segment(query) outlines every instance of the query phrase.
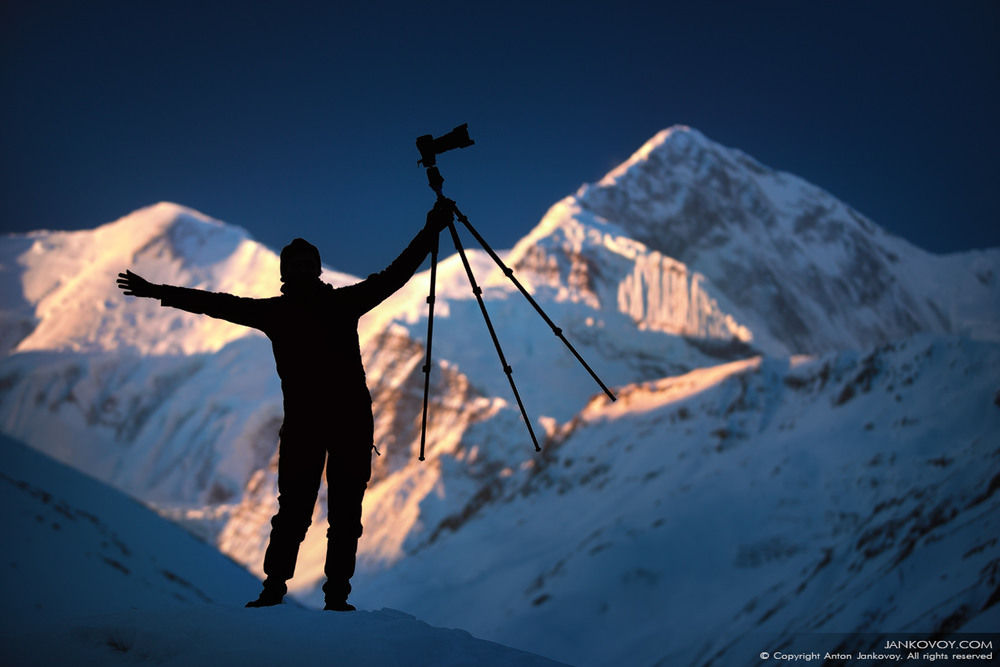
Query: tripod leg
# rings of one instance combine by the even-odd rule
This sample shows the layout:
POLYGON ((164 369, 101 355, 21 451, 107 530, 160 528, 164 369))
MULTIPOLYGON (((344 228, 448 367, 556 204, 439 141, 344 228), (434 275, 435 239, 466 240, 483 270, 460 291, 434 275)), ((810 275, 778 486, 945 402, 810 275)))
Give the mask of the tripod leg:
POLYGON ((611 401, 615 401, 616 397, 591 368, 564 335, 562 331, 548 316, 513 274, 513 270, 506 266, 501 259, 472 225, 467 218, 457 207, 453 206, 453 211, 457 217, 473 235, 477 241, 512 282, 566 346, 601 388, 611 401))
POLYGON ((424 461, 428 407, 429 381, 430 381, 434 309, 436 282, 436 276, 439 247, 439 235, 435 235, 432 245, 431 252, 430 287, 427 299, 428 307, 428 326, 425 359, 423 370, 425 375, 424 382, 423 402, 419 460, 424 461))
POLYGON ((482 289, 478 286, 455 226, 454 222, 450 222, 449 227, 456 248, 461 258, 464 267, 496 349, 501 363, 508 380, 526 426, 535 448, 536 453, 541 450, 513 378, 511 366, 507 363, 499 341, 482 297, 482 289))

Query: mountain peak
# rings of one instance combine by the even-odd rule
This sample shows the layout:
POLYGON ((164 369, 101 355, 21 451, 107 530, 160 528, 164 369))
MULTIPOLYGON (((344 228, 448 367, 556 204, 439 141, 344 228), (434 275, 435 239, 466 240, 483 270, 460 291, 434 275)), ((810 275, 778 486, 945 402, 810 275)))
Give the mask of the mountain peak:
POLYGON ((163 202, 136 211, 92 230, 36 232, 5 247, 0 265, 11 278, 23 284, 19 331, 2 342, 21 351, 44 349, 75 350, 109 350, 123 345, 151 353, 192 353, 215 349, 247 333, 242 327, 176 312, 163 319, 156 301, 122 296, 114 281, 117 273, 130 269, 154 283, 182 285, 236 293, 246 296, 270 296, 278 292, 278 258, 273 252, 253 241, 245 231, 178 204, 163 202), (150 325, 159 321, 163 328, 150 325))
POLYGON ((226 256, 224 250, 234 248, 243 242, 250 240, 250 235, 242 228, 228 224, 188 207, 165 201, 138 210, 95 230, 96 234, 101 235, 105 244, 113 240, 115 246, 123 246, 135 254, 151 244, 160 243, 175 257, 184 262, 210 263, 219 257, 210 258, 200 257, 205 249, 210 247, 216 250, 215 255, 226 256))
POLYGON ((166 201, 161 201, 152 205, 137 210, 125 217, 130 218, 134 216, 161 216, 166 219, 179 219, 183 218, 192 219, 215 225, 224 225, 225 223, 202 213, 192 208, 174 202, 166 201))
MULTIPOLYGON (((769 339, 780 341, 780 348, 757 348, 770 353, 814 353, 834 349, 861 348, 918 331, 946 333, 969 330, 969 308, 959 312, 946 290, 921 279, 931 265, 952 276, 941 284, 962 284, 978 295, 969 302, 991 298, 988 285, 971 283, 962 262, 933 256, 888 233, 825 190, 791 174, 768 168, 739 150, 715 143, 690 127, 676 125, 655 134, 627 160, 596 183, 584 186, 554 209, 532 237, 537 248, 542 236, 562 235, 583 238, 606 231, 642 245, 649 252, 678 262, 684 275, 697 276, 718 302, 731 304, 735 321, 751 330, 756 346, 769 339)), ((646 299, 660 300, 674 291, 645 275, 646 299)), ((556 266, 559 262, 534 250, 531 266, 556 266)), ((596 253, 581 247, 574 250, 568 266, 596 253)), ((593 269, 576 273, 594 276, 600 273, 593 269)))
POLYGON ((92 231, 99 232, 108 237, 122 237, 122 240, 130 245, 135 244, 137 239, 149 239, 168 232, 173 227, 180 227, 212 229, 240 229, 202 213, 192 208, 168 201, 161 202, 138 209, 116 220, 100 226, 92 231))
POLYGON ((630 158, 604 176, 596 185, 605 187, 614 185, 623 175, 633 168, 649 161, 654 154, 667 150, 682 152, 688 152, 696 146, 705 146, 711 143, 701 132, 685 125, 675 125, 660 131, 634 152, 630 158))

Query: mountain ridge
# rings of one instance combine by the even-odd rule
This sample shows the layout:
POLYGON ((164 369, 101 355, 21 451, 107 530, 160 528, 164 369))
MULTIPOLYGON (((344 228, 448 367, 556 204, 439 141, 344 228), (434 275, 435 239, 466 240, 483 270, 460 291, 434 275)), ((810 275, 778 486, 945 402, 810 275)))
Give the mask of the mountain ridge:
POLYGON ((720 146, 694 130, 680 126, 663 131, 598 183, 584 186, 571 198, 581 213, 614 223, 629 237, 705 276, 708 283, 744 312, 735 318, 764 340, 762 352, 791 354, 868 347, 888 338, 929 330, 947 334, 963 331, 992 340, 1000 339, 995 320, 1000 308, 996 271, 1000 258, 998 249, 934 256, 885 231, 825 191, 793 175, 771 170, 738 151, 720 146), (928 272, 949 286, 960 282, 962 298, 978 300, 978 306, 954 305, 954 295, 937 289, 928 272), (983 326, 976 313, 986 308, 994 326, 983 326), (775 325, 759 319, 762 314, 775 320, 775 325), (970 272, 968 260, 977 266, 970 272))

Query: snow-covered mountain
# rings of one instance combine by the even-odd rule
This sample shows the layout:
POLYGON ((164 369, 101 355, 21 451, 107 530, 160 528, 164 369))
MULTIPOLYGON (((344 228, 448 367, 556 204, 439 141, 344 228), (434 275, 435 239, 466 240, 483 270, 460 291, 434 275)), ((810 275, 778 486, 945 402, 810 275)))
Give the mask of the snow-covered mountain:
POLYGON ((702 341, 742 343, 768 354, 816 353, 837 349, 862 349, 923 330, 1000 341, 997 317, 1000 307, 997 249, 942 256, 931 255, 888 233, 825 191, 794 176, 769 169, 743 153, 715 144, 691 128, 675 127, 659 133, 617 169, 554 206, 539 226, 514 250, 514 267, 550 275, 554 287, 562 286, 631 315, 642 328, 673 332, 702 341))
MULTIPOLYGON (((528 412, 547 442, 535 456, 457 256, 439 264, 427 462, 417 463, 428 276, 421 273, 361 322, 361 338, 375 405, 377 443, 381 451, 367 498, 356 595, 369 608, 387 601, 437 623, 468 627, 484 637, 580 664, 607 664, 617 655, 637 656, 636 663, 707 663, 707 648, 725 664, 758 661, 731 653, 759 632, 835 631, 944 628, 948 609, 955 629, 982 622, 996 577, 996 484, 988 473, 997 453, 996 346, 1000 341, 1000 249, 934 256, 894 237, 815 186, 772 170, 685 127, 659 133, 622 166, 555 205, 504 260, 621 400, 612 404, 484 252, 468 252, 528 412), (946 574, 967 592, 949 601, 918 586, 871 595, 864 610, 847 601, 860 570, 868 580, 946 574), (907 539, 918 558, 881 556, 907 539), (584 640, 600 628, 615 628, 600 646, 584 640), (875 539, 884 549, 855 549, 875 539), (981 576, 966 571, 973 559, 981 576)), ((0 239, 0 340, 9 351, 0 364, 0 429, 153 505, 258 573, 276 500, 273 454, 282 411, 267 340, 254 332, 121 297, 112 276, 127 265, 153 280, 255 296, 277 293, 277 257, 241 230, 172 204, 159 204, 89 232, 43 232, 0 239)), ((325 505, 321 499, 302 553, 293 588, 308 602, 321 582, 325 505)), ((356 279, 327 270, 325 279, 339 285, 356 279)))
POLYGON ((120 662, 215 667, 221 664, 262 665, 287 664, 289 657, 318 664, 499 665, 556 665, 551 661, 473 637, 464 631, 431 627, 409 615, 389 609, 350 614, 310 611, 292 603, 269 609, 244 609, 238 602, 254 596, 260 583, 234 562, 121 493, 0 435, 0 509, 5 529, 3 595, 0 601, 4 622, 0 632, 5 666, 106 665, 120 662))

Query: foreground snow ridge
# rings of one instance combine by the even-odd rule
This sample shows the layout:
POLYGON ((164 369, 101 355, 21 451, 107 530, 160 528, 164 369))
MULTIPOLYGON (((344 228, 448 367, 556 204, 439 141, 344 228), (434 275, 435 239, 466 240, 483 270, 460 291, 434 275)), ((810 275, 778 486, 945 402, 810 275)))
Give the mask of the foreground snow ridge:
POLYGON ((23 666, 149 664, 171 667, 268 666, 288 664, 377 665, 398 665, 438 667, 480 665, 552 666, 562 664, 477 638, 462 630, 434 628, 405 613, 389 609, 343 613, 322 613, 287 604, 265 609, 246 609, 215 605, 200 605, 170 609, 128 611, 86 618, 67 626, 38 631, 4 643, 7 664, 23 666))
POLYGON ((260 583, 233 562, 127 496, 0 434, 0 519, 8 532, 4 547, 3 594, 0 601, 2 664, 10 667, 139 664, 198 666, 314 664, 359 665, 554 665, 558 663, 499 644, 478 639, 464 630, 436 628, 396 610, 337 613, 308 610, 292 602, 269 609, 246 609, 240 605, 257 591, 260 583))

